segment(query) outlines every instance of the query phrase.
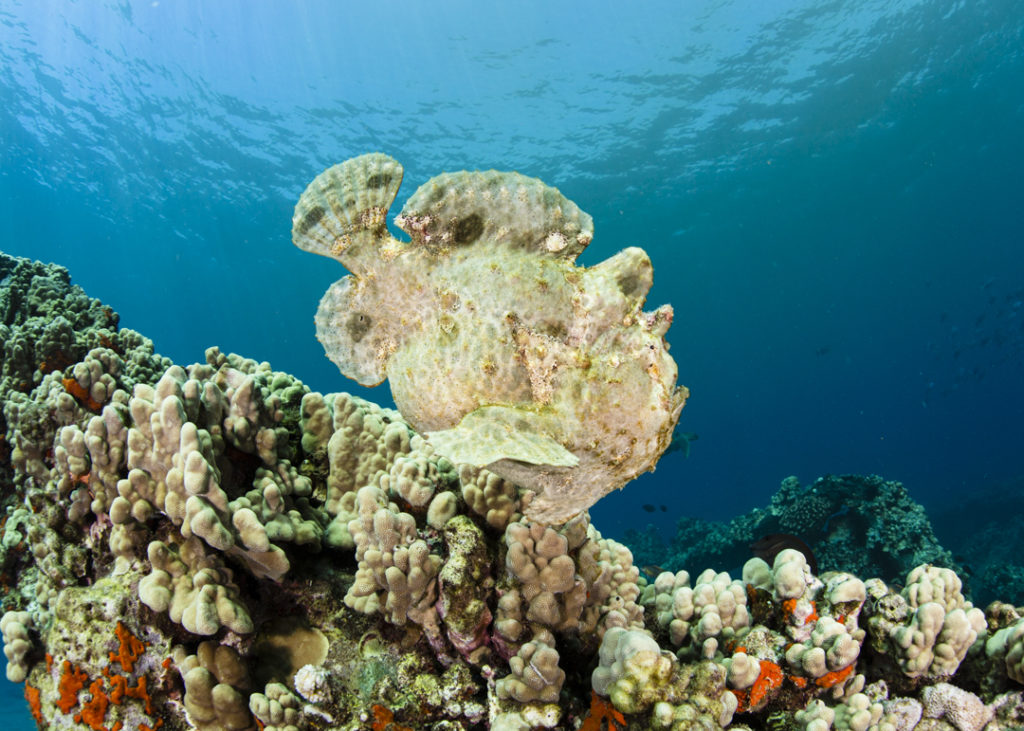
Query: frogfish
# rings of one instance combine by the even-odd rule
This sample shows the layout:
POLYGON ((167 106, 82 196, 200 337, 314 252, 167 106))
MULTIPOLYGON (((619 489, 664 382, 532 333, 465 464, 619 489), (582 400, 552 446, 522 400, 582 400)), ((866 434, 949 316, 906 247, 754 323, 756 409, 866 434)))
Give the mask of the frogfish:
POLYGON ((654 276, 651 261, 642 248, 630 247, 591 267, 577 267, 574 262, 593 237, 592 218, 554 188, 520 173, 492 171, 443 173, 425 182, 408 200, 393 223, 410 237, 406 242, 391 235, 386 219, 403 177, 403 166, 387 155, 374 152, 328 168, 310 183, 295 207, 292 240, 301 249, 335 259, 350 272, 325 292, 315 317, 317 337, 342 374, 368 387, 389 380, 394 401, 403 418, 447 459, 486 468, 525 489, 524 514, 536 523, 561 524, 654 465, 667 446, 689 391, 676 383, 677 368, 664 337, 674 317, 670 305, 641 311, 654 276))

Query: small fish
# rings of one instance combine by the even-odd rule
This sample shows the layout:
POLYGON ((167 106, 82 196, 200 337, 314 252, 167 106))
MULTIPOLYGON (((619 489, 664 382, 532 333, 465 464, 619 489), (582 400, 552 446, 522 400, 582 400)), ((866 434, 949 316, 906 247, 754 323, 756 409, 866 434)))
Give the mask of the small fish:
POLYGON ((646 565, 641 567, 640 566, 640 571, 645 575, 650 578, 655 578, 666 570, 658 565, 646 565))
POLYGON ((660 504, 659 507, 662 513, 663 512, 668 512, 668 509, 666 505, 662 504, 660 504))
POLYGON ((644 504, 641 506, 644 511, 649 512, 655 512, 656 508, 654 505, 650 504, 644 504))
POLYGON ((688 458, 690 454, 690 446, 691 442, 696 441, 699 437, 698 433, 688 432, 682 432, 676 431, 673 435, 669 446, 666 450, 663 456, 676 451, 681 451, 684 457, 688 458))
POLYGON ((766 534, 749 546, 753 555, 766 561, 769 565, 773 564, 775 557, 782 551, 789 548, 794 549, 803 554, 813 574, 818 575, 817 561, 809 546, 797 536, 783 533, 766 534))

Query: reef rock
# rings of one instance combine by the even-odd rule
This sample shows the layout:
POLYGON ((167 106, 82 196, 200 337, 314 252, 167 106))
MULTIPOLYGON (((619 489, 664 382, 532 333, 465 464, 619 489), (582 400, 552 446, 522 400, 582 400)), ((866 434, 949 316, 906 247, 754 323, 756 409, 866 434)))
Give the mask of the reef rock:
POLYGON ((675 385, 677 370, 663 337, 673 318, 667 304, 648 314, 641 310, 652 282, 653 266, 641 248, 628 248, 591 268, 579 268, 572 263, 592 239, 592 218, 553 188, 525 175, 495 171, 447 173, 431 179, 415 192, 394 222, 412 238, 404 243, 389 234, 385 218, 401 182, 403 167, 385 154, 368 154, 337 165, 320 174, 300 197, 293 221, 293 242, 302 249, 339 260, 351 273, 328 288, 316 316, 317 336, 343 374, 371 387, 389 379, 394 400, 403 417, 453 462, 482 466, 538 494, 524 511, 532 521, 561 524, 652 466, 667 447, 688 391, 675 385))

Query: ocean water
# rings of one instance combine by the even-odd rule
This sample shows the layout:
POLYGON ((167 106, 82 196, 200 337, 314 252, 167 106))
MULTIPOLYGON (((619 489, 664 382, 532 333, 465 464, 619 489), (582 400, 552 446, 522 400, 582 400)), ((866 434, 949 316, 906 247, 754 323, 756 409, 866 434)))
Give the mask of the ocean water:
MULTIPOLYGON (((1024 464, 1024 5, 1014 0, 856 0, 648 2, 386 3, 164 0, 149 2, 7 0, 0 4, 0 250, 66 265, 75 282, 119 311, 122 324, 152 337, 158 351, 180 363, 199 361, 210 344, 273 364, 321 391, 346 390, 388 404, 387 387, 368 391, 341 377, 315 340, 312 316, 323 292, 344 270, 290 245, 291 212, 301 190, 322 168, 363 152, 384 151, 401 161, 407 172, 394 212, 419 184, 441 171, 512 168, 556 186, 595 218, 595 239, 580 261, 594 264, 627 245, 643 245, 656 267, 649 307, 671 301, 677 317, 667 337, 690 395, 679 428, 700 434, 687 459, 678 453, 591 512, 607 536, 652 522, 669 538, 680 514, 720 520, 764 504, 787 474, 808 482, 825 473, 876 473, 902 482, 928 509, 950 511, 969 496, 991 496, 972 505, 997 515, 1006 490, 1020 490, 1024 464), (667 507, 652 514, 640 509, 644 502, 667 507)), ((19 686, 0 683, 0 717, 21 698, 19 686)))

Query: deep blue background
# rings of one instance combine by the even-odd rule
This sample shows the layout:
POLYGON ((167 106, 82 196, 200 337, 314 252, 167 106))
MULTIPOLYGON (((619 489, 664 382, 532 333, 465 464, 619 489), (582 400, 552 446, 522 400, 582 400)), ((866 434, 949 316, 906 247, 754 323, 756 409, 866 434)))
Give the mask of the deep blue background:
POLYGON ((1024 187, 1024 6, 1013 0, 735 2, 520 2, 493 6, 465 0, 430 3, 264 2, 72 2, 7 0, 0 7, 0 249, 69 266, 75 282, 122 313, 122 324, 153 337, 158 350, 181 364, 201 360, 209 344, 269 362, 321 391, 348 390, 389 403, 387 387, 368 392, 341 378, 314 338, 312 316, 322 292, 344 270, 290 245, 290 214, 300 192, 320 169, 354 155, 381 149, 406 165, 406 181, 394 210, 426 179, 442 170, 512 168, 557 186, 595 218, 596 238, 580 261, 591 265, 627 245, 643 245, 654 260, 656 281, 649 305, 672 302, 677 318, 667 337, 691 396, 680 427, 700 434, 689 459, 670 454, 657 469, 592 510, 599 529, 613 536, 653 518, 668 536, 678 514, 722 519, 764 503, 784 476, 872 471, 904 482, 916 499, 934 508, 954 505, 967 492, 996 490, 1024 473, 1024 187), (665 504, 669 511, 647 514, 641 503, 665 504))

